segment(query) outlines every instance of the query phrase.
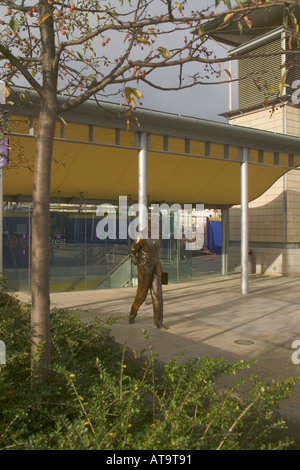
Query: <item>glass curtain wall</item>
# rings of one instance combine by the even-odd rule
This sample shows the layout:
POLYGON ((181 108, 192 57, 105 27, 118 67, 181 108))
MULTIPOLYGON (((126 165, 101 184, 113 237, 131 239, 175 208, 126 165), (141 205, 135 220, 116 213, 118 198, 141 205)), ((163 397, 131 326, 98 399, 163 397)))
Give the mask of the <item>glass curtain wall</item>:
POLYGON ((4 274, 7 278, 7 287, 12 290, 19 291, 30 291, 30 275, 31 223, 31 215, 32 209, 31 204, 23 203, 16 204, 14 203, 6 203, 4 207, 3 228, 3 266, 4 274))
MULTIPOLYGON (((137 286, 137 273, 136 268, 131 262, 128 255, 131 242, 130 237, 126 240, 110 239, 101 240, 97 237, 96 230, 97 225, 101 218, 96 215, 97 206, 82 204, 51 204, 49 241, 50 249, 50 286, 51 292, 62 292, 110 288, 137 286)), ((4 251, 3 262, 8 288, 12 290, 29 292, 31 285, 31 227, 32 203, 5 203, 3 227, 4 233, 4 251)), ((168 273, 169 283, 175 283, 188 281, 197 277, 197 273, 193 267, 195 256, 204 254, 185 249, 185 239, 174 239, 174 223, 171 217, 169 237, 161 240, 161 258, 164 272, 168 273)))

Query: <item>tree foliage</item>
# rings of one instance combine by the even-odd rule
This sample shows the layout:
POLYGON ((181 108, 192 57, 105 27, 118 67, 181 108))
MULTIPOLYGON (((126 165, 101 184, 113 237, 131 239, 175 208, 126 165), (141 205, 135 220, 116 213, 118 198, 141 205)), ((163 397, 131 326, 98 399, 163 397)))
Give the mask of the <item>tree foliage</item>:
POLYGON ((53 0, 13 2, 9 0, 1 0, 2 11, 0 51, 2 58, 0 69, 1 77, 8 84, 18 84, 20 77, 43 96, 47 84, 45 70, 50 68, 53 81, 57 93, 66 95, 66 101, 58 112, 62 112, 79 105, 96 94, 106 96, 110 93, 123 95, 124 103, 135 106, 136 99, 142 98, 142 91, 130 93, 143 83, 164 89, 189 87, 207 81, 212 73, 216 78, 221 76, 221 63, 229 59, 214 56, 209 38, 216 30, 220 31, 231 23, 237 23, 241 33, 246 28, 252 28, 252 15, 257 9, 280 5, 287 8, 287 15, 297 28, 297 21, 290 6, 296 2, 284 1, 273 1, 215 0, 215 5, 203 8, 203 3, 190 0, 175 3, 171 0, 140 0, 136 2, 117 0, 110 2, 99 2, 95 0, 61 1, 53 0), (152 72, 176 66, 176 83, 162 83, 163 77, 152 72), (197 64, 194 73, 188 77, 184 76, 184 65, 192 62, 197 64), (211 19, 221 20, 216 23, 208 23, 211 19), (222 12, 213 11, 222 7, 222 12))

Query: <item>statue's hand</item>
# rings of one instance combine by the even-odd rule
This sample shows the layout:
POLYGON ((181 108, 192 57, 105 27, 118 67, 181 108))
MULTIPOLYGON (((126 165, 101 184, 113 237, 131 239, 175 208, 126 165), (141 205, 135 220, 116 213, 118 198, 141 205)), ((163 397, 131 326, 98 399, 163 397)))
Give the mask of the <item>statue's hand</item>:
POLYGON ((133 255, 132 260, 133 264, 136 265, 140 264, 140 261, 138 257, 134 256, 133 255))

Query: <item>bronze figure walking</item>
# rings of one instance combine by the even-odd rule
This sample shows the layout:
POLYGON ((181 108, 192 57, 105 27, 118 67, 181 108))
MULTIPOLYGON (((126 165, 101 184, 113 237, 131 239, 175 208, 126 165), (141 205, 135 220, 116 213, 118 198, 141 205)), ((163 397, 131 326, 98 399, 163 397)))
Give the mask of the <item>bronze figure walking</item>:
MULTIPOLYGON (((150 289, 153 304, 154 322, 154 327, 168 329, 163 323, 163 306, 162 283, 162 271, 161 262, 159 257, 160 247, 160 241, 155 239, 138 237, 131 245, 129 254, 134 264, 137 265, 138 275, 138 285, 136 295, 130 311, 129 323, 133 324, 138 311, 138 310, 145 300, 149 289, 150 289)), ((149 235, 150 237, 150 231, 148 227, 149 235)))

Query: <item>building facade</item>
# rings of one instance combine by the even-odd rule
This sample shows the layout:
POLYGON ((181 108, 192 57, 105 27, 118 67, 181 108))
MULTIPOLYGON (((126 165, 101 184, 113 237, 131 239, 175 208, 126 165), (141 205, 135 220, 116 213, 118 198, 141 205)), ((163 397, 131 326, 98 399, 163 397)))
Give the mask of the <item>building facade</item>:
MULTIPOLYGON (((288 44, 292 44, 293 36, 288 28, 278 27, 231 50, 230 54, 238 56, 242 51, 262 55, 256 59, 247 59, 240 62, 238 66, 238 109, 230 111, 224 114, 231 125, 248 127, 292 136, 300 137, 300 110, 296 100, 291 97, 297 87, 297 73, 299 69, 297 61, 287 55, 267 55, 283 50, 288 50, 288 44)), ((298 168, 288 172, 280 178, 261 196, 249 204, 249 246, 250 270, 259 274, 278 275, 300 275, 300 172, 298 168)), ((241 235, 240 214, 240 206, 235 206, 230 209, 229 222, 229 269, 234 271, 240 269, 240 239, 241 235)))

